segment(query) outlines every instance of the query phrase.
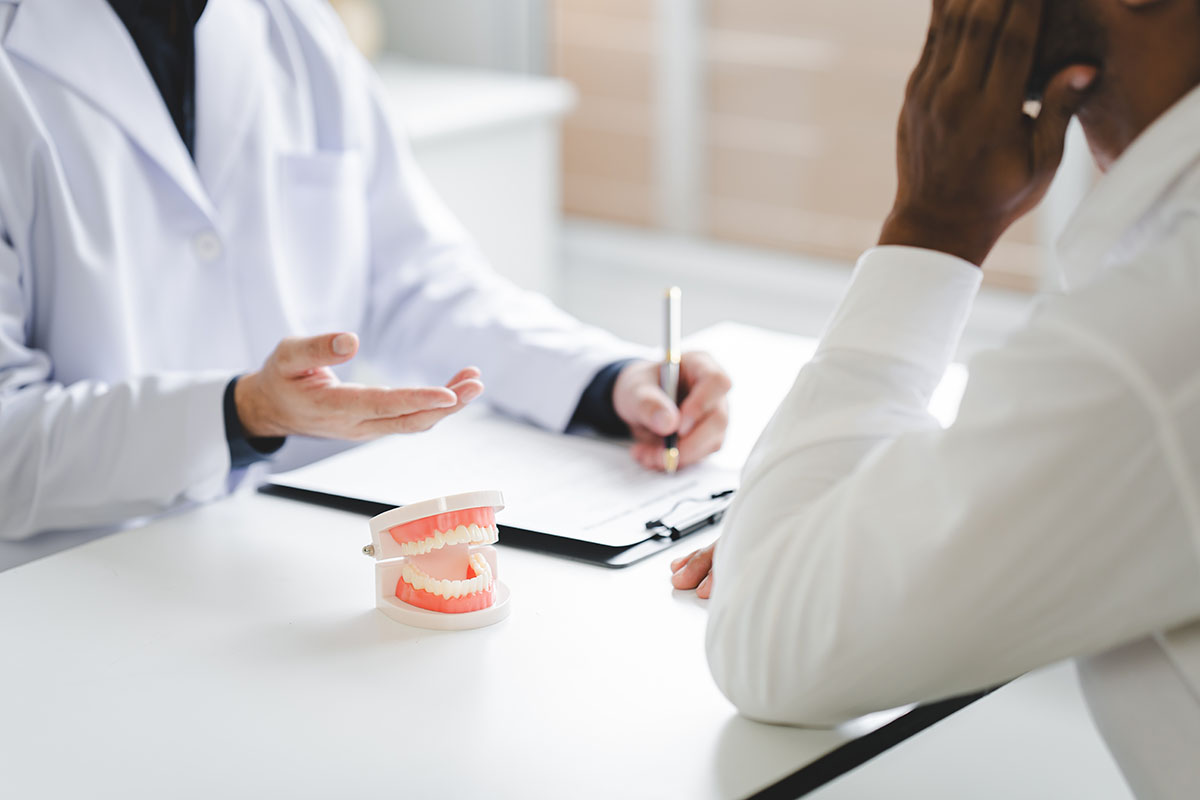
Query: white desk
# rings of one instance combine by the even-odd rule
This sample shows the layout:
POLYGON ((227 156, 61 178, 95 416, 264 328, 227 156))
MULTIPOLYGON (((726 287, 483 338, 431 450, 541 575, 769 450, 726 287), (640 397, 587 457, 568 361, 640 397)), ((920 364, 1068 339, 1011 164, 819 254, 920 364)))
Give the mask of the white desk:
MULTIPOLYGON (((373 608, 373 562, 358 552, 369 537, 364 517, 250 493, 159 521, 0 574, 0 795, 6 797, 366 797, 379 792, 406 797, 586 798, 639 797, 734 798, 770 785, 840 745, 848 734, 763 726, 740 719, 711 682, 703 652, 705 605, 691 594, 669 591, 667 564, 675 555, 713 539, 712 531, 624 570, 613 571, 505 547, 500 554, 500 575, 513 591, 513 616, 494 627, 462 633, 432 633, 394 624, 373 608)), ((811 342, 724 326, 702 341, 736 372, 728 458, 740 457, 811 347, 811 342), (762 368, 731 352, 754 353, 779 370, 760 380, 741 380, 741 370, 762 368)))
POLYGON ((922 800, 1013 800, 1061 800, 1066 797, 1093 800, 1134 800, 1118 767, 1091 720, 1071 662, 1065 662, 1028 674, 898 745, 808 796, 814 800, 862 800, 866 798, 910 797, 922 800))
POLYGON ((773 782, 839 744, 837 733, 765 727, 739 719, 708 676, 702 647, 705 611, 699 600, 669 590, 668 552, 619 572, 509 549, 500 552, 500 573, 513 592, 514 613, 495 627, 462 633, 434 633, 398 626, 373 609, 373 563, 358 551, 369 538, 364 517, 262 496, 241 496, 100 541, 0 574, 0 795, 13 798, 86 797, 367 797, 377 793, 415 798, 738 797, 773 782))

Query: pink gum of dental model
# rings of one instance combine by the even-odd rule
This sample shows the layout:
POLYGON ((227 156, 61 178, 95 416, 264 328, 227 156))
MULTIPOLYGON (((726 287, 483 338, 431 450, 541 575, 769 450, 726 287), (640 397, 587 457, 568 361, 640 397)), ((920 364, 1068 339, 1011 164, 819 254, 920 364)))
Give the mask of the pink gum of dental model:
POLYGON ((377 602, 379 608, 394 619, 428 627, 443 627, 436 618, 457 616, 461 621, 445 627, 472 627, 497 621, 507 615, 508 590, 496 582, 497 562, 495 549, 489 545, 496 541, 495 512, 503 507, 503 495, 493 491, 450 496, 398 508, 375 517, 370 522, 373 541, 372 553, 379 561, 376 566, 377 602))
POLYGON ((434 536, 438 532, 444 533, 455 529, 460 526, 476 525, 481 528, 488 528, 495 525, 495 510, 491 507, 481 507, 443 513, 406 523, 390 528, 388 532, 397 544, 403 544, 422 541, 434 536))
POLYGON ((449 614, 464 613, 478 611, 491 607, 494 601, 494 580, 489 582, 485 588, 460 597, 448 598, 417 588, 408 582, 402 575, 396 583, 396 597, 406 603, 426 610, 449 614))

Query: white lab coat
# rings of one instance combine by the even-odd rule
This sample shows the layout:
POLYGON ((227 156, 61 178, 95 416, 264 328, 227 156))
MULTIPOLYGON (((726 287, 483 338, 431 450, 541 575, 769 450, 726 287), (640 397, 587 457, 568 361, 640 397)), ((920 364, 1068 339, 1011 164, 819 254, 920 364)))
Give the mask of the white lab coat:
POLYGON ((377 82, 325 3, 314 0, 210 0, 197 28, 196 143, 193 163, 132 40, 105 0, 0 0, 0 477, 0 539, 19 539, 41 531, 104 525, 225 493, 230 469, 222 415, 222 393, 231 376, 257 367, 282 337, 345 330, 360 332, 364 359, 441 383, 463 365, 481 366, 491 403, 548 428, 563 429, 595 370, 630 351, 626 345, 563 314, 541 298, 522 292, 493 274, 426 185, 384 111, 377 82))

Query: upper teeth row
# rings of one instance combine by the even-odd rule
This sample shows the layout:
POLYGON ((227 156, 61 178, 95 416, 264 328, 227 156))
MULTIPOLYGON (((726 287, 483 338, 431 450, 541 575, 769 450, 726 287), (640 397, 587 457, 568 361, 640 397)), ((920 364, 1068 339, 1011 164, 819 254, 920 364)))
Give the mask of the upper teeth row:
POLYGON ((492 575, 489 563, 481 553, 476 552, 469 555, 469 561, 477 577, 464 580, 449 580, 433 578, 411 562, 405 562, 401 572, 402 579, 415 588, 447 598, 456 598, 487 590, 492 585, 492 575))
POLYGON ((498 532, 495 526, 489 526, 481 527, 475 524, 468 526, 461 525, 449 531, 439 532, 423 540, 401 544, 398 549, 402 556, 422 555, 447 546, 463 544, 477 545, 486 544, 495 544, 498 540, 498 532))

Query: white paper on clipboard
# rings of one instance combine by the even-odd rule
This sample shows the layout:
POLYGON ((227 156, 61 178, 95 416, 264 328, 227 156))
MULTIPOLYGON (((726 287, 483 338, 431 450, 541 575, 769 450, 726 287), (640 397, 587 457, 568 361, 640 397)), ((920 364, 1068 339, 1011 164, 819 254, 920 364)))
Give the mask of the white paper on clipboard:
POLYGON ((737 470, 705 462, 669 476, 644 470, 629 456, 628 443, 550 433, 479 406, 468 408, 427 432, 388 438, 353 449, 308 466, 271 476, 273 484, 398 506, 440 496, 484 489, 498 489, 505 494, 506 508, 496 518, 503 525, 614 547, 626 547, 651 537, 645 523, 666 514, 680 502, 704 498, 737 487, 737 470))

